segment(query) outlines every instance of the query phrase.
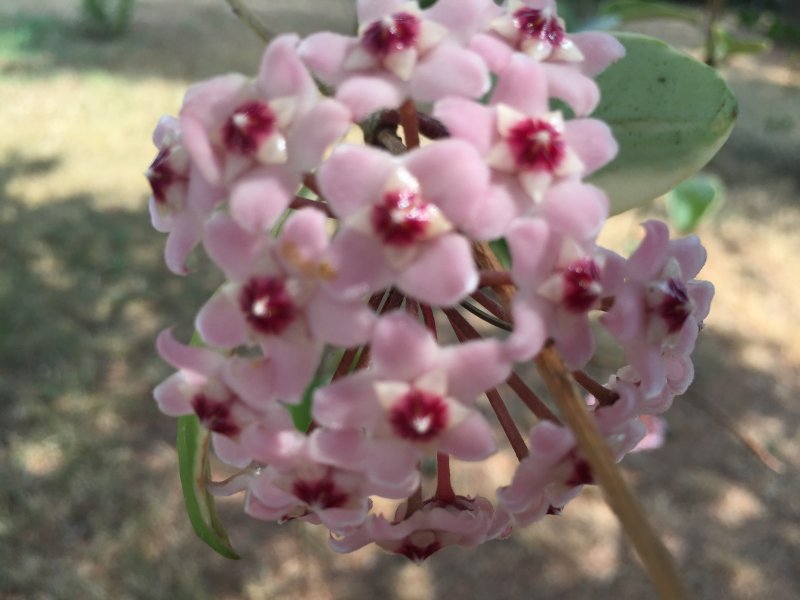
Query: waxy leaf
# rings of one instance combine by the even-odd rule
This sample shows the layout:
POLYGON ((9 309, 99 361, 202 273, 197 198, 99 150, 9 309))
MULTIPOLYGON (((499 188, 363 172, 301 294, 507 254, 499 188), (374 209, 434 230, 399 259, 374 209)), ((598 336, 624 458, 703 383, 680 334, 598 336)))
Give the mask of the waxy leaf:
POLYGON ((197 416, 192 414, 179 417, 178 424, 177 444, 179 461, 179 474, 187 512, 192 525, 199 538, 221 555, 230 559, 240 558, 233 548, 218 516, 213 497, 208 491, 206 485, 210 476, 209 456, 210 433, 202 427, 197 416))
POLYGON ((717 152, 730 135, 737 113, 737 100, 717 71, 658 40, 646 36, 625 33, 615 35, 626 48, 626 56, 596 78, 602 93, 602 101, 592 116, 606 122, 611 128, 620 148, 617 159, 587 180, 604 189, 609 196, 612 215, 645 204, 664 194, 703 167, 717 152))

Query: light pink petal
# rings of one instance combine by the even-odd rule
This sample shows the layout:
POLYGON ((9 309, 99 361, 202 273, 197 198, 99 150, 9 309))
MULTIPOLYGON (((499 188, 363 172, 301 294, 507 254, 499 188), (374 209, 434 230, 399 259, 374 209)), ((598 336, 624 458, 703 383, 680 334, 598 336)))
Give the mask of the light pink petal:
POLYGON ((290 467, 298 462, 298 456, 305 447, 307 438, 304 434, 296 430, 288 429, 274 429, 261 424, 255 424, 245 428, 241 434, 242 444, 255 460, 278 467, 290 467))
POLYGON ((366 463, 366 472, 373 485, 372 491, 388 498, 405 498, 419 485, 419 472, 417 465, 421 457, 419 451, 408 443, 394 440, 373 440, 369 448, 366 463))
POLYGON ((321 258, 329 243, 329 235, 327 229, 327 218, 324 213, 313 208, 304 208, 294 212, 282 226, 278 239, 278 246, 284 254, 289 247, 290 258, 284 257, 284 266, 289 270, 298 271, 298 262, 305 264, 316 264, 321 258))
POLYGON ((265 351, 265 355, 272 361, 275 372, 280 374, 275 380, 275 392, 282 401, 291 404, 299 403, 302 399, 303 394, 318 368, 324 345, 318 340, 303 342, 291 341, 278 337, 272 337, 262 345, 268 347, 265 351))
POLYGON ((506 67, 499 75, 499 79, 491 97, 492 104, 506 104, 527 115, 537 115, 547 111, 549 107, 548 98, 547 78, 541 63, 530 59, 522 54, 515 54, 506 67))
POLYGON ((514 328, 512 334, 506 339, 506 351, 509 358, 516 362, 528 361, 541 350, 549 333, 543 314, 528 303, 520 299, 515 299, 512 309, 514 328))
POLYGON ((482 415, 476 411, 453 427, 446 429, 439 437, 439 449, 458 459, 468 461, 479 461, 485 459, 496 451, 496 444, 492 429, 482 415))
POLYGON ((491 19, 501 15, 503 10, 490 0, 439 0, 432 6, 424 12, 424 17, 445 26, 461 43, 467 42, 474 34, 485 29, 491 19))
POLYGON ((556 258, 552 236, 547 222, 541 219, 529 219, 523 218, 515 222, 509 230, 506 237, 509 247, 512 260, 512 276, 516 284, 524 289, 535 287, 551 272, 553 262, 556 258))
POLYGON ((381 75, 362 75, 348 78, 337 88, 336 99, 346 106, 352 114, 353 121, 360 121, 379 110, 397 108, 404 101, 404 95, 397 83, 381 75))
POLYGON ((410 381, 437 366, 439 351, 438 345, 426 328, 415 319, 401 311, 395 311, 380 318, 374 330, 372 345, 372 359, 373 371, 377 378, 400 381, 410 381))
POLYGON ((192 213, 196 215, 199 220, 204 220, 213 210, 215 206, 227 197, 227 191, 220 187, 213 185, 207 180, 196 166, 190 166, 189 183, 187 190, 187 206, 192 213))
POLYGON ((468 98, 481 98, 489 89, 491 83, 486 65, 478 54, 448 42, 442 42, 423 57, 419 62, 409 81, 411 96, 417 101, 432 102, 448 96, 458 96, 468 98))
POLYGON ((206 251, 213 262, 222 269, 227 279, 236 281, 246 279, 252 271, 260 255, 264 250, 266 241, 263 234, 255 234, 244 229, 223 212, 218 212, 207 222, 204 243, 206 251))
POLYGON ((659 275, 666 261, 666 254, 669 242, 669 232, 667 226, 662 221, 648 220, 643 225, 645 232, 645 237, 636 250, 627 261, 628 276, 638 281, 646 282, 659 275))
POLYGON ((225 436, 212 432, 211 437, 215 455, 223 462, 238 468, 244 468, 251 462, 252 458, 247 450, 239 443, 225 436))
POLYGON ((172 215, 168 213, 163 214, 159 209, 159 206, 154 197, 150 196, 148 203, 148 207, 151 219, 151 223, 154 229, 161 233, 168 233, 172 227, 172 215))
POLYGON ((329 547, 338 553, 348 553, 359 549, 374 541, 373 537, 366 527, 362 527, 354 532, 342 537, 335 537, 332 533, 328 540, 329 547))
POLYGON ((354 508, 330 508, 316 511, 322 524, 330 530, 336 532, 345 532, 349 531, 363 523, 368 515, 368 507, 365 499, 360 507, 354 508))
POLYGON ((489 171, 477 150, 466 141, 450 139, 438 141, 410 153, 405 160, 405 165, 419 181, 424 199, 437 205, 451 222, 459 226, 467 226, 480 217, 477 213, 485 201, 489 179, 489 171))
POLYGON ((232 187, 230 199, 230 212, 236 222, 249 231, 258 232, 268 231, 275 223, 290 203, 300 182, 300 178, 285 167, 266 166, 253 169, 243 176, 238 178, 232 187))
POLYGON ((505 236, 514 220, 523 212, 526 205, 530 207, 530 199, 519 185, 516 177, 495 173, 486 195, 485 200, 476 212, 472 222, 463 224, 462 229, 472 240, 483 241, 494 240, 505 236))
POLYGON ((477 34, 469 42, 468 48, 482 57, 492 73, 501 73, 506 67, 514 54, 514 50, 504 41, 492 35, 486 34, 477 34))
POLYGON ((178 275, 183 275, 187 273, 185 262, 188 255, 200 241, 202 237, 203 223, 188 211, 183 211, 173 216, 170 233, 167 238, 164 251, 165 262, 170 271, 178 275))
POLYGON ((610 162, 617 154, 618 146, 609 127, 604 122, 594 119, 576 119, 565 122, 565 128, 564 137, 569 147, 577 154, 584 166, 583 176, 586 176, 610 162))
POLYGON ((470 244, 466 238, 457 234, 444 234, 429 242, 417 258, 398 275, 398 286, 401 290, 425 303, 438 306, 450 306, 458 304, 465 296, 477 288, 479 277, 473 258, 470 244))
POLYGON ((378 201, 385 186, 397 164, 389 154, 374 148, 351 145, 342 145, 335 150, 329 159, 322 164, 317 174, 317 181, 322 194, 338 217, 345 219, 362 208, 378 201))
POLYGON ((322 426, 337 429, 344 429, 373 428, 382 415, 382 410, 373 391, 373 379, 367 378, 363 372, 357 375, 345 377, 330 384, 315 390, 313 402, 313 418, 322 426))
POLYGON ((685 280, 693 279, 699 273, 706 261, 707 253, 705 249, 696 235, 691 235, 680 239, 674 240, 669 243, 669 255, 677 260, 681 268, 681 277, 685 280))
POLYGON ((225 365, 223 372, 225 383, 244 401, 252 407, 258 410, 264 410, 272 407, 279 398, 275 391, 275 379, 281 375, 275 372, 272 361, 259 358, 232 357, 225 365))
POLYGON ((195 320, 195 327, 205 342, 213 346, 224 348, 231 348, 246 342, 248 329, 243 315, 234 297, 224 291, 219 291, 202 307, 195 320))
POLYGON ((610 310, 600 318, 601 323, 605 326, 614 337, 621 341, 625 342, 645 335, 645 319, 643 289, 633 284, 627 284, 618 290, 615 296, 614 303, 610 310))
POLYGON ((342 74, 342 66, 347 56, 356 43, 355 39, 331 32, 320 32, 309 36, 302 41, 298 48, 299 55, 305 64, 324 82, 331 85, 339 84, 342 74))
POLYGON ((169 138, 177 138, 180 133, 180 121, 176 117, 169 115, 164 115, 159 120, 154 130, 152 138, 155 146, 160 149, 164 147, 169 138))
POLYGON ((334 300, 324 289, 319 289, 306 307, 306 317, 313 336, 325 343, 345 347, 352 347, 364 343, 369 339, 376 320, 375 313, 363 302, 357 301, 347 302, 334 300))
POLYGON ((705 281, 691 281, 687 285, 689 295, 695 306, 694 312, 694 316, 697 320, 702 322, 707 316, 709 312, 711 302, 715 293, 715 289, 712 283, 705 281))
POLYGON ((351 229, 344 229, 334 239, 330 248, 329 261, 336 275, 332 280, 326 283, 326 288, 336 297, 347 301, 360 299, 365 294, 383 289, 392 282, 393 276, 386 263, 382 245, 373 238, 351 229))
POLYGON ((181 373, 174 373, 155 388, 153 394, 156 401, 161 412, 167 415, 176 417, 193 413, 193 409, 191 404, 192 394, 188 393, 186 380, 181 373))
POLYGON ((548 421, 542 421, 531 429, 529 437, 529 447, 532 457, 542 465, 548 468, 558 462, 576 445, 573 434, 564 427, 548 421))
POLYGON ((319 428, 311 433, 308 446, 310 458, 315 462, 354 471, 361 470, 366 460, 367 448, 365 444, 364 436, 360 430, 352 429, 337 431, 319 428))
POLYGON ((359 23, 363 25, 380 19, 396 12, 402 7, 406 0, 357 0, 357 15, 359 23))
POLYGON ((542 63, 542 67, 546 73, 549 96, 557 98, 567 103, 579 117, 588 115, 594 110, 600 100, 600 90, 595 82, 570 65, 542 63))
POLYGON ((594 77, 625 55, 625 48, 614 36, 601 32, 590 31, 570 34, 570 38, 584 56, 584 60, 578 65, 582 72, 590 77, 594 77))
POLYGON ((272 99, 295 96, 303 98, 313 97, 315 93, 315 84, 298 55, 296 48, 299 41, 299 36, 292 34, 278 36, 268 46, 263 56, 258 77, 258 86, 268 99, 272 99))
POLYGON ((224 359, 218 353, 205 348, 186 346, 180 343, 174 338, 171 329, 166 329, 160 333, 156 341, 156 347, 159 355, 172 366, 176 368, 205 376, 212 376, 220 367, 224 359))
POLYGON ((494 111, 487 107, 474 101, 460 98, 448 97, 436 103, 433 112, 433 116, 444 124, 452 137, 465 140, 474 146, 482 156, 489 152, 495 132, 494 111))
POLYGON ((630 364, 641 378, 641 388, 642 394, 646 397, 651 397, 656 395, 663 390, 666 380, 666 369, 660 352, 656 349, 643 343, 626 345, 626 357, 630 364))
POLYGON ((608 215, 608 199, 600 188, 575 181, 566 181, 547 189, 541 208, 541 214, 551 227, 565 235, 580 240, 585 240, 593 238, 598 234, 608 215))
POLYGON ((599 253, 603 261, 603 267, 601 281, 604 296, 609 296, 614 295, 623 284, 625 276, 626 262, 624 258, 618 254, 607 249, 598 247, 599 253))
POLYGON ((509 377, 511 370, 511 363, 506 355, 506 349, 503 344, 495 340, 488 340, 472 341, 457 346, 446 348, 442 353, 442 365, 447 373, 448 383, 447 395, 460 399, 464 404, 472 406, 476 398, 486 391, 502 383, 509 377))
POLYGON ((646 429, 646 434, 631 451, 632 453, 657 449, 663 446, 665 442, 667 430, 667 421, 661 417, 649 415, 641 415, 640 420, 644 425, 646 429))
POLYGON ((293 123, 287 137, 287 143, 290 163, 296 172, 307 172, 316 168, 320 163, 325 153, 331 145, 345 135, 351 126, 351 116, 349 110, 343 105, 332 99, 323 99, 316 106, 293 123))
POLYGON ((594 340, 587 315, 568 315, 561 313, 559 321, 559 326, 554 336, 556 345, 569 369, 578 369, 584 367, 594 353, 595 348, 594 340))

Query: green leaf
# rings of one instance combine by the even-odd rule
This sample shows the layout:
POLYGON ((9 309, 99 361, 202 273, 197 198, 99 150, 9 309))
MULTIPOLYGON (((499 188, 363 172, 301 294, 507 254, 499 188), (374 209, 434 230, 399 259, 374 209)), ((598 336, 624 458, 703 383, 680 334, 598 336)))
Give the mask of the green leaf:
POLYGON ((700 13, 674 4, 663 2, 636 0, 617 0, 602 4, 599 11, 603 15, 614 16, 623 21, 647 20, 664 18, 682 20, 694 24, 700 24, 700 13))
POLYGON ((489 246, 497 259, 505 269, 510 269, 511 265, 511 258, 510 249, 505 238, 498 238, 500 239, 493 240, 489 242, 489 246))
POLYGON ((302 432, 307 432, 312 421, 312 400, 314 391, 319 387, 327 383, 330 377, 325 378, 314 378, 305 391, 301 403, 294 405, 286 405, 292 417, 295 428, 302 432))
POLYGON ((177 444, 179 461, 179 473, 186 509, 191 523, 198 537, 218 553, 228 559, 239 559, 218 516, 213 496, 208 492, 206 486, 210 473, 208 450, 210 439, 210 433, 202 427, 197 416, 193 414, 179 417, 178 424, 177 444))
POLYGON ((700 174, 681 183, 668 194, 666 206, 670 221, 680 233, 688 233, 696 230, 700 223, 712 213, 724 200, 724 188, 722 183, 717 177, 700 174))
POLYGON ((727 139, 732 129, 738 111, 736 98, 717 71, 658 40, 642 35, 617 33, 617 37, 626 49, 626 57, 610 67, 597 78, 602 94, 601 103, 592 116, 609 124, 620 147, 619 155, 612 163, 587 180, 604 189, 610 198, 612 215, 645 204, 662 195, 699 170, 713 157, 727 139))

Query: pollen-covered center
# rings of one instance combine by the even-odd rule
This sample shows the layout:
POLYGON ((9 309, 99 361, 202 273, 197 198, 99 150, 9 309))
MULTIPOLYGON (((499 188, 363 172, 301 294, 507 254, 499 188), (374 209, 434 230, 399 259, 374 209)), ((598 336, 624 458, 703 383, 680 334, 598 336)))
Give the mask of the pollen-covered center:
POLYGON ((240 427, 234 418, 231 409, 234 399, 230 398, 222 401, 214 399, 202 392, 198 392, 191 400, 191 404, 196 414, 205 428, 210 431, 226 436, 231 437, 238 435, 240 431, 240 427))
POLYGON ((293 299, 287 290, 285 281, 275 277, 257 277, 249 280, 247 284, 242 288, 239 299, 241 308, 250 326, 257 331, 264 334, 280 334, 292 323, 296 316, 297 311, 293 299))
POLYGON ((602 291, 600 280, 601 275, 599 265, 591 258, 583 258, 570 263, 563 273, 564 287, 563 302, 567 309, 576 313, 583 313, 593 308, 599 299, 602 291))
POLYGON ((266 140, 277 131, 277 118, 271 108, 265 103, 253 100, 244 103, 234 110, 223 126, 222 133, 223 143, 228 151, 251 156, 256 155, 266 140))
POLYGON ((347 494, 338 489, 332 480, 328 477, 317 480, 308 481, 300 479, 295 480, 292 487, 292 494, 305 504, 316 509, 338 508, 344 505, 348 498, 347 494))
POLYGON ((522 40, 534 40, 547 43, 553 47, 557 47, 563 44, 565 36, 565 31, 558 18, 545 12, 546 11, 525 7, 518 10, 513 13, 512 21, 514 26, 519 32, 522 40))
POLYGON ((437 436, 447 425, 448 409, 445 399, 436 394, 416 389, 412 389, 402 397, 389 409, 389 421, 395 434, 413 441, 425 442, 437 436))
POLYGON ((661 299, 654 308, 656 313, 665 323, 667 327, 667 334, 673 334, 679 331, 693 311, 693 305, 686 287, 682 281, 676 278, 670 278, 656 284, 657 294, 661 299))
POLYGON ((433 221, 438 214, 438 209, 433 205, 424 201, 416 191, 407 189, 388 191, 383 196, 382 201, 372 208, 371 219, 373 228, 378 237, 386 244, 397 246, 405 246, 413 244, 426 238, 433 221))
POLYGON ((516 168, 521 171, 538 170, 554 173, 566 155, 566 144, 561 133, 550 123, 541 119, 527 118, 514 125, 508 134, 507 141, 514 159, 516 168))
POLYGON ((364 48, 371 54, 382 59, 391 53, 404 50, 413 47, 419 38, 421 22, 414 14, 400 12, 371 23, 362 34, 361 42, 364 48))

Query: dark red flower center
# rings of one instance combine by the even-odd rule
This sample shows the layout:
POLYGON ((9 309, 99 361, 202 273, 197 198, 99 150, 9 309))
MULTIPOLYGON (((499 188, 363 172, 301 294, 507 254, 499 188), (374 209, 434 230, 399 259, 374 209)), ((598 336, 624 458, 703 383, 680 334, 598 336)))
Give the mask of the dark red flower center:
POLYGON ((588 312, 596 303, 600 297, 601 288, 599 283, 601 275, 599 265, 592 258, 582 258, 570 264, 563 273, 564 283, 564 291, 563 302, 567 309, 576 313, 588 312))
POLYGON ((565 37, 565 32, 557 17, 553 15, 549 15, 544 11, 526 7, 518 9, 513 15, 513 24, 519 31, 522 39, 526 39, 537 40, 548 44, 553 47, 561 46, 565 37))
POLYGON ((226 436, 231 437, 238 435, 240 431, 240 427, 236 422, 233 416, 231 408, 234 399, 230 399, 223 401, 216 400, 200 392, 194 396, 191 403, 194 410, 204 427, 210 431, 226 436))
POLYGON ((363 46, 371 55, 382 58, 393 52, 401 51, 414 46, 419 36, 421 22, 414 14, 399 12, 384 19, 372 22, 363 33, 361 40, 363 46))
POLYGON ((153 196, 156 202, 162 205, 168 205, 167 192, 172 185, 178 182, 185 182, 187 178, 182 174, 176 172, 171 162, 172 150, 169 146, 160 150, 153 162, 147 170, 146 175, 152 191, 153 196))
POLYGON ((309 506, 319 509, 337 508, 343 506, 346 502, 348 497, 347 494, 339 490, 329 478, 323 478, 323 479, 308 481, 300 479, 295 480, 292 487, 292 492, 300 501, 309 506))
POLYGON ((593 484, 594 479, 590 465, 584 459, 576 458, 570 475, 565 482, 566 485, 570 487, 575 487, 581 485, 593 484))
POLYGON ((423 238, 431 221, 432 205, 422 200, 416 192, 408 190, 400 190, 385 193, 382 203, 375 205, 372 209, 371 219, 374 230, 384 243, 397 246, 405 246, 413 244, 423 238))
POLYGON ((275 132, 277 119, 270 107, 265 103, 257 101, 248 101, 239 106, 226 121, 222 130, 222 138, 227 151, 252 156, 258 153, 265 140, 275 132))
POLYGON ((273 277, 260 277, 251 279, 242 289, 239 300, 241 309, 251 327, 262 334, 280 334, 291 324, 297 313, 294 301, 286 289, 285 282, 281 279, 273 277))
POLYGON ((396 435, 413 441, 424 442, 436 437, 447 425, 448 407, 443 398, 439 395, 415 389, 414 388, 398 400, 390 409, 388 419, 396 435))
POLYGON ((555 171, 564 158, 566 151, 566 144, 560 132, 551 124, 545 120, 528 118, 515 125, 509 133, 507 140, 518 170, 545 170, 551 173, 555 171))
POLYGON ((402 546, 396 550, 396 553, 406 557, 419 565, 421 563, 433 554, 442 548, 442 545, 437 539, 429 544, 423 546, 417 545, 410 541, 406 541, 402 546))
POLYGON ((671 278, 665 282, 666 285, 661 286, 661 290, 664 294, 663 299, 656 309, 657 314, 663 319, 667 326, 667 330, 668 334, 673 334, 679 331, 683 326, 685 322, 692 312, 693 306, 686 287, 679 279, 671 278))

